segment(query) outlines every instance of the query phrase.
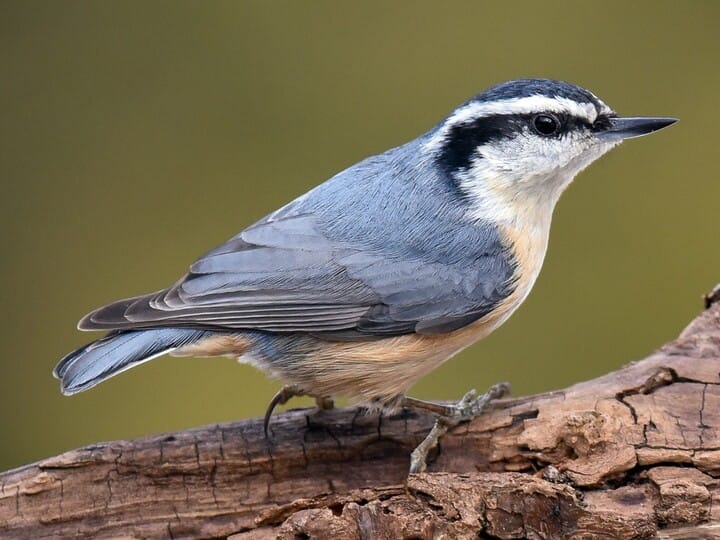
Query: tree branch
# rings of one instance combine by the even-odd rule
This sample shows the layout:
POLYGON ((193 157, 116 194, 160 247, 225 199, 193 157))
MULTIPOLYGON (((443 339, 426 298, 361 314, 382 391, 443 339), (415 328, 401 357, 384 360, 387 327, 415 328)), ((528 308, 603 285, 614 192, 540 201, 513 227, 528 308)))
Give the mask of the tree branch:
POLYGON ((485 415, 446 434, 427 472, 406 478, 410 452, 425 436, 435 420, 429 415, 410 410, 391 418, 352 409, 290 411, 272 418, 273 442, 265 440, 261 418, 135 440, 99 443, 0 474, 0 536, 28 538, 58 537, 209 538, 229 536, 234 539, 283 538, 523 538, 690 538, 720 530, 720 509, 713 501, 720 497, 720 353, 720 304, 710 295, 707 309, 675 340, 648 357, 602 377, 555 392, 496 402, 485 415), (695 527, 691 533, 667 529, 675 526, 695 527))

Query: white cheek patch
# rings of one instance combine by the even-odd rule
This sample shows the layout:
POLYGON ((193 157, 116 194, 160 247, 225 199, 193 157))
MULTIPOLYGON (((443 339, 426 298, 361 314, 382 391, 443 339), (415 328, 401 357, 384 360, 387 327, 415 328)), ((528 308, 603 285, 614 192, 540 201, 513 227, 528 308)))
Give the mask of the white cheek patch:
POLYGON ((491 169, 508 174, 508 180, 515 182, 524 182, 529 178, 550 173, 555 170, 563 167, 575 156, 581 153, 585 147, 576 136, 566 136, 560 139, 550 138, 543 138, 527 133, 521 133, 514 137, 483 145, 477 148, 477 162, 484 161, 491 169))
POLYGON ((477 219, 491 217, 505 223, 517 222, 532 209, 550 215, 561 194, 577 174, 616 145, 612 143, 599 144, 577 134, 571 134, 559 139, 542 139, 528 133, 512 138, 480 146, 468 169, 457 174, 461 187, 472 202, 471 216, 477 219))

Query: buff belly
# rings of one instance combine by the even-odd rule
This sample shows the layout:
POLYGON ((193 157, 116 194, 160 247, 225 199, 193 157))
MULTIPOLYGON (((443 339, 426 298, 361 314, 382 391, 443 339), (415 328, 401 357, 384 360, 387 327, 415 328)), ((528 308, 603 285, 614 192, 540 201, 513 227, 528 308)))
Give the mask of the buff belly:
POLYGON ((412 334, 373 341, 333 342, 303 334, 275 334, 249 331, 230 334, 216 334, 172 353, 181 356, 230 356, 257 367, 272 377, 298 386, 310 395, 348 398, 353 404, 390 404, 405 394, 412 385, 454 355, 487 335, 505 321, 519 304, 517 290, 490 315, 458 331, 440 335, 428 335, 412 334))

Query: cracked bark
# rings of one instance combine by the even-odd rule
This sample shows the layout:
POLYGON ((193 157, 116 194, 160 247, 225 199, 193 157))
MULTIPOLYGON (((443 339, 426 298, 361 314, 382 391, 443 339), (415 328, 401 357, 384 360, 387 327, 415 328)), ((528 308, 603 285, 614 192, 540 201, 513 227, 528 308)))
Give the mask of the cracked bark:
POLYGON ((488 413, 451 431, 443 440, 426 473, 406 477, 410 453, 432 426, 433 416, 411 411, 391 418, 359 413, 354 409, 289 411, 273 418, 274 442, 268 443, 263 435, 262 418, 135 440, 99 443, 0 474, 0 538, 112 538, 231 538, 235 540, 270 538, 720 538, 720 459, 720 306, 710 295, 707 309, 676 339, 646 358, 599 378, 555 392, 496 402, 488 413))

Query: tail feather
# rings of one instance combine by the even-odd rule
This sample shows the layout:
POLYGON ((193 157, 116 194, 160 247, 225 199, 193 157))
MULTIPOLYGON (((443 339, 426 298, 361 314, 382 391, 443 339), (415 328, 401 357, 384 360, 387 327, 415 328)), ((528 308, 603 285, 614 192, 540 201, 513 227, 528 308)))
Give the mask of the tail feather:
POLYGON ((71 395, 86 390, 119 373, 178 348, 195 342, 211 333, 205 330, 174 328, 159 328, 155 329, 114 332, 71 353, 62 358, 53 371, 53 375, 61 381, 61 390, 64 395, 71 395))

